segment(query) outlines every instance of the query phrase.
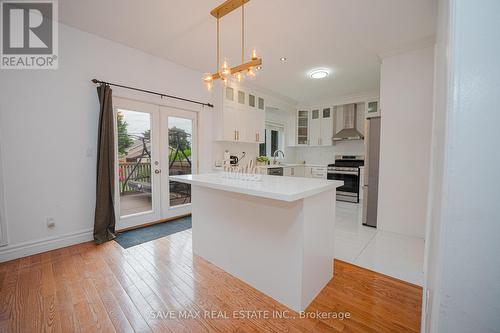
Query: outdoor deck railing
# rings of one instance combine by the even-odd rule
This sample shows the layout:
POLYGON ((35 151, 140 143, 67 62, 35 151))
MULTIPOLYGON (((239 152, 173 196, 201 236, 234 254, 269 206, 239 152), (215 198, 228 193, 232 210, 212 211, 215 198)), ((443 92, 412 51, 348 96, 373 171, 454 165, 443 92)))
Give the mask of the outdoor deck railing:
POLYGON ((135 180, 147 183, 151 183, 151 164, 148 162, 140 163, 138 164, 134 162, 120 162, 119 165, 119 175, 120 189, 121 193, 133 192, 134 191, 129 185, 124 183, 128 180, 135 180), (137 166, 134 171, 134 169, 137 164, 137 166), (134 173, 131 175, 132 171, 134 173))
MULTIPOLYGON (((120 191, 122 194, 136 191, 126 183, 126 179, 134 181, 139 181, 147 183, 151 182, 151 162, 145 162, 137 164, 137 167, 134 171, 135 162, 119 162, 119 175, 120 191), (134 173, 131 175, 132 171, 134 173)), ((175 161, 169 171, 169 175, 174 175, 187 174, 191 173, 191 166, 184 160, 182 161, 175 161)))

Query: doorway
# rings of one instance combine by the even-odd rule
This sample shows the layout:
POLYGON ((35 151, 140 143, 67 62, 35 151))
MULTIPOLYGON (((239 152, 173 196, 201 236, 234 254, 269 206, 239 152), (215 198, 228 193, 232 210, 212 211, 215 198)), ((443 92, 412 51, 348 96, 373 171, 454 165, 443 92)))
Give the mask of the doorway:
POLYGON ((115 184, 115 211, 118 218, 117 225, 117 230, 128 229, 186 215, 191 213, 191 190, 190 185, 170 181, 168 176, 197 173, 197 121, 196 112, 188 111, 162 106, 119 98, 115 98, 114 103, 115 127, 115 168, 116 173, 115 184))

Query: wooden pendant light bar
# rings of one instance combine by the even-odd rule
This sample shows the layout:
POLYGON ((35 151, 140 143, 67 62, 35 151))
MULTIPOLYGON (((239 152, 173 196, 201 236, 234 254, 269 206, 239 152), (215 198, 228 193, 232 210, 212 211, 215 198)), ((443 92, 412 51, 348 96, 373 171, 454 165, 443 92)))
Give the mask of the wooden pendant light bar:
POLYGON ((222 4, 214 9, 210 12, 212 16, 219 19, 231 12, 237 9, 246 3, 251 0, 227 0, 222 4))
MULTIPOLYGON (((245 18, 244 5, 251 0, 228 0, 211 11, 211 15, 215 17, 217 21, 217 52, 216 56, 217 62, 217 72, 206 76, 202 79, 211 87, 212 81, 219 79, 227 80, 227 76, 236 74, 247 70, 249 75, 256 76, 252 69, 262 65, 262 58, 258 58, 254 50, 250 61, 231 68, 228 70, 225 61, 224 70, 221 71, 220 65, 219 52, 220 45, 219 40, 220 29, 219 24, 220 19, 231 12, 241 7, 242 11, 241 33, 242 39, 242 63, 244 60, 244 50, 245 36, 244 32, 245 26, 245 18)), ((240 80, 242 76, 238 75, 238 80, 240 80)))
MULTIPOLYGON (((262 63, 262 58, 258 58, 243 64, 241 64, 230 69, 231 75, 247 70, 250 68, 260 66, 262 63)), ((220 73, 216 73, 212 74, 212 80, 215 80, 220 78, 220 73)))

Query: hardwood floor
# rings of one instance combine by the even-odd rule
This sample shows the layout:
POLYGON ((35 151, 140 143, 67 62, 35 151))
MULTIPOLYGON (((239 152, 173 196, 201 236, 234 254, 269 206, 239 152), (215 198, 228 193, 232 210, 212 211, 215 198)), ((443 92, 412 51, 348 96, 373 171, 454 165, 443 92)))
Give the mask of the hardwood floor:
POLYGON ((124 250, 115 241, 97 246, 90 242, 0 264, 0 332, 41 332, 45 331, 64 332, 174 332, 419 332, 422 289, 418 287, 339 261, 335 261, 335 276, 307 309, 310 317, 318 312, 331 318, 304 318, 197 256, 193 256, 191 246, 191 231, 189 230, 124 250), (341 320, 337 317, 342 314, 347 316, 341 320))

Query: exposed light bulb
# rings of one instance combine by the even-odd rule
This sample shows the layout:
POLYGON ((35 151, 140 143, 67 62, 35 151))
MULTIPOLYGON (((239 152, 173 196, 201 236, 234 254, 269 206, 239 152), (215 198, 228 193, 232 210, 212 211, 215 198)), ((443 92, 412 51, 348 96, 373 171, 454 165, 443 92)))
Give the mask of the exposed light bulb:
POLYGON ((203 80, 206 86, 209 91, 211 90, 213 81, 213 77, 211 73, 205 73, 203 76, 203 80))
POLYGON ((205 73, 203 77, 203 81, 207 83, 209 83, 213 81, 213 78, 211 73, 205 73))
POLYGON ((226 77, 230 75, 231 73, 230 68, 227 62, 227 60, 224 60, 222 67, 222 71, 221 72, 222 76, 226 77))
POLYGON ((239 72, 235 75, 238 82, 244 81, 243 80, 243 74, 242 76, 241 72, 239 72))
POLYGON ((253 71, 253 67, 250 67, 247 71, 247 76, 251 79, 255 78, 256 74, 254 70, 253 71))
POLYGON ((252 54, 252 60, 256 60, 257 58, 257 54, 255 49, 253 49, 252 54))

